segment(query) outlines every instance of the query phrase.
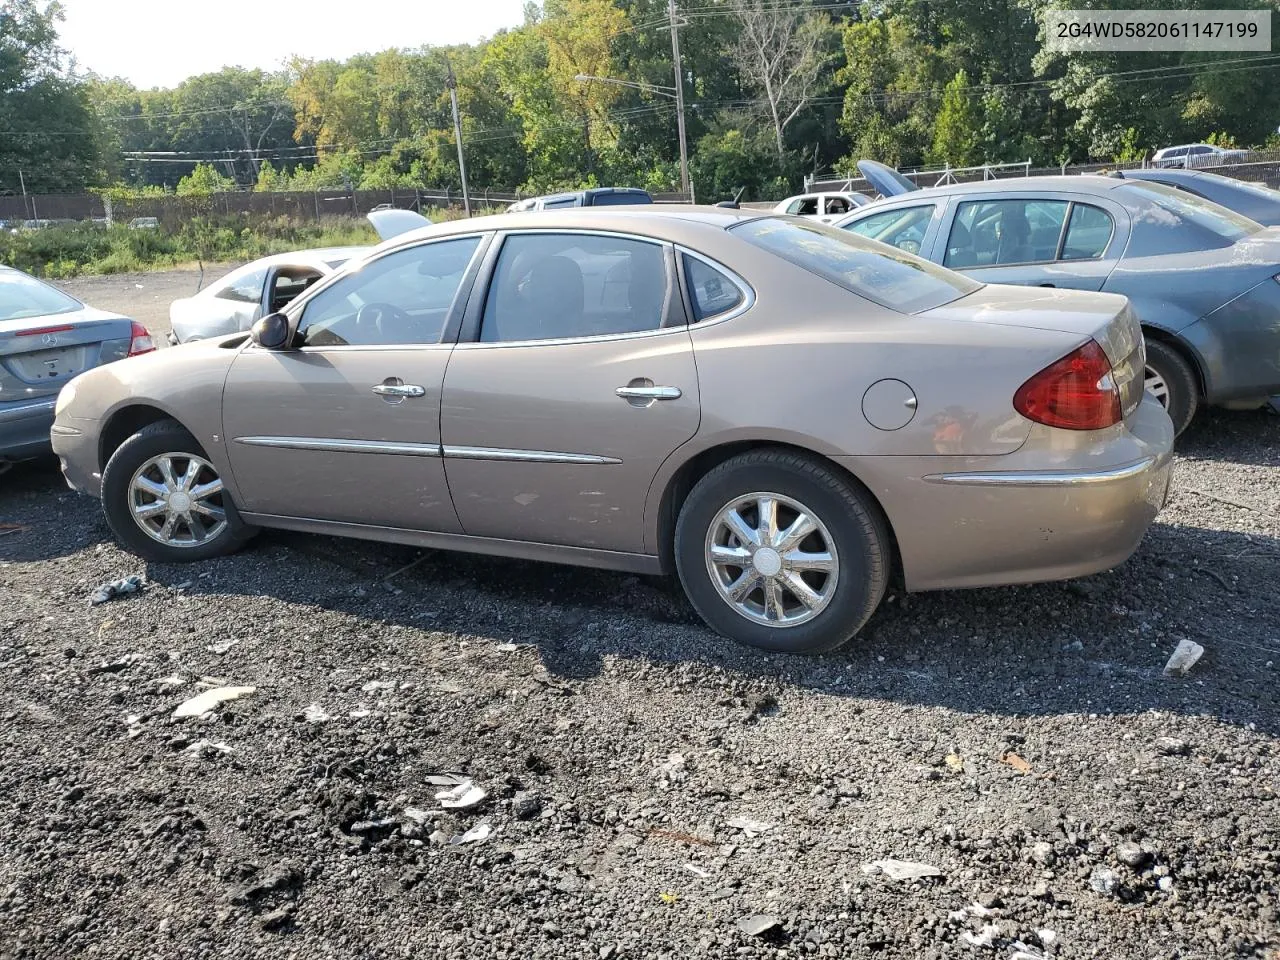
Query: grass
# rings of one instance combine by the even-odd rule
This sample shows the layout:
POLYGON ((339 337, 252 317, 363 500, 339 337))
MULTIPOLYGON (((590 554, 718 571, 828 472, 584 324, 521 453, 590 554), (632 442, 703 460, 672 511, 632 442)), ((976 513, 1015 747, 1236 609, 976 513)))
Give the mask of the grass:
POLYGON ((132 229, 120 223, 109 227, 88 223, 55 226, 15 233, 0 232, 0 262, 49 279, 165 269, 182 263, 250 260, 270 254, 319 247, 374 244, 379 239, 366 220, 353 218, 329 218, 316 222, 301 222, 282 217, 229 216, 225 217, 192 217, 178 229, 132 229))

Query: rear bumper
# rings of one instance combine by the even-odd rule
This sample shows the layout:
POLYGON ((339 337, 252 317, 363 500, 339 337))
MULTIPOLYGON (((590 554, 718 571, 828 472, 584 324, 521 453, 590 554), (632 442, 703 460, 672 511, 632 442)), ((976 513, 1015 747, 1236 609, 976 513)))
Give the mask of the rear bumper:
POLYGON ((63 474, 69 486, 76 491, 96 497, 101 496, 101 474, 98 468, 98 446, 99 422, 69 418, 65 417, 52 426, 51 437, 53 451, 59 458, 63 474))
MULTIPOLYGON (((909 591, 1019 584, 1065 579, 1096 573, 1120 565, 1134 552, 1169 494, 1174 431, 1166 413, 1148 396, 1127 428, 1120 428, 1068 465, 1052 465, 1053 451, 1024 449, 1016 454, 949 463, 938 469, 937 458, 910 458, 918 475, 890 482, 888 477, 868 485, 881 499, 897 538, 909 591)), ((865 468, 866 458, 848 465, 856 473, 865 468)))
POLYGON ((16 460, 27 459, 48 453, 50 449, 50 429, 54 421, 55 396, 0 406, 0 460, 16 460))

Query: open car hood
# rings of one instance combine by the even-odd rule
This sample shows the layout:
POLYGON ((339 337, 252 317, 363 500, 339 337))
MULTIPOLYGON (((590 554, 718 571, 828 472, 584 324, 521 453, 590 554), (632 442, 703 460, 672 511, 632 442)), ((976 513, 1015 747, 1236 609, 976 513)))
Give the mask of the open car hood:
POLYGON ((860 172, 884 198, 891 197, 918 190, 918 186, 900 173, 892 168, 878 162, 869 160, 860 160, 857 165, 860 172))
POLYGON ((414 211, 398 209, 384 209, 371 212, 366 216, 382 240, 387 240, 404 233, 430 225, 431 221, 414 211))

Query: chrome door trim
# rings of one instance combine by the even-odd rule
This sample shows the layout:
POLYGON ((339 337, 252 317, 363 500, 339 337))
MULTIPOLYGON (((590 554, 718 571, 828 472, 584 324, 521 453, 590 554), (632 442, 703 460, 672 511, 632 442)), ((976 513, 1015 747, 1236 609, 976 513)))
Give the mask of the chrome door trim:
POLYGON ((444 458, 494 461, 558 463, 563 464, 603 465, 622 464, 622 459, 588 454, 503 448, 492 448, 445 444, 442 449, 444 458))
POLYGON ((325 452, 363 453, 423 457, 441 457, 440 444, 431 444, 400 442, 302 437, 249 436, 235 438, 233 442, 249 446, 325 452))
POLYGON ((982 473, 952 473, 929 475, 922 478, 925 482, 964 485, 1001 486, 1078 486, 1121 481, 1138 476, 1157 466, 1158 457, 1151 456, 1127 465, 1099 471, 1051 471, 1037 472, 1021 471, 982 473))

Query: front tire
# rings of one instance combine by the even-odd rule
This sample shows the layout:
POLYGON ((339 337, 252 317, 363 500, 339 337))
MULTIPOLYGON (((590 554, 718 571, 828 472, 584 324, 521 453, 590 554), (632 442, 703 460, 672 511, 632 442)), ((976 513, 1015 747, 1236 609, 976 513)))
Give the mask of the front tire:
POLYGON ((112 455, 103 471, 102 500, 105 516, 114 534, 129 551, 149 561, 168 563, 197 561, 228 554, 240 548, 256 532, 243 523, 216 470, 194 437, 176 422, 165 420, 146 426, 125 441, 112 455))
POLYGON ((680 510, 675 535, 675 561, 681 581, 696 611, 716 632, 742 643, 777 652, 813 654, 830 651, 850 640, 872 615, 886 591, 890 570, 890 538, 885 519, 868 494, 819 460, 780 450, 761 450, 734 457, 708 472, 694 487, 680 510))
POLYGON ((1146 366, 1143 385, 1165 408, 1174 424, 1175 437, 1182 434, 1190 424, 1199 406, 1199 392, 1196 375, 1190 365, 1177 350, 1160 341, 1146 338, 1146 366))

